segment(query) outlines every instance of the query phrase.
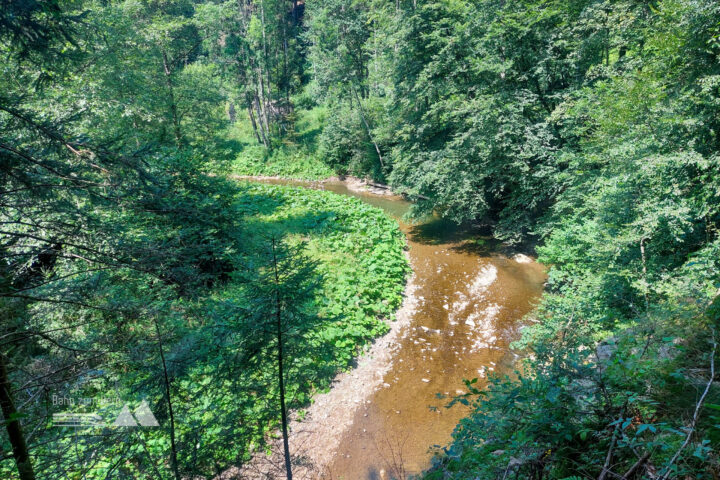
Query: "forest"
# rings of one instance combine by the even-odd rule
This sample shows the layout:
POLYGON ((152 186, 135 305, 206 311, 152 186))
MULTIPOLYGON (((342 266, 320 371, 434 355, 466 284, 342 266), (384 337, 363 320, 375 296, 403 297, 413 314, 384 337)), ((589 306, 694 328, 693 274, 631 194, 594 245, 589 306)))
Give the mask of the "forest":
POLYGON ((0 0, 0 476, 18 480, 300 478, 469 480, 478 479, 717 479, 720 475, 720 387, 716 384, 720 319, 720 2, 709 0, 0 0), (425 466, 414 472, 393 456, 392 465, 369 477, 327 471, 299 474, 311 461, 293 450, 292 438, 311 405, 393 328, 417 272, 405 225, 431 217, 462 232, 472 251, 497 247, 489 255, 536 259, 546 270, 542 294, 522 316, 506 353, 518 359, 488 376, 458 375, 463 387, 446 396, 442 410, 466 409, 447 441, 429 444, 425 466), (359 198, 280 183, 354 179, 390 190, 411 205, 401 219, 359 198), (251 470, 261 456, 278 460, 278 474, 251 470))

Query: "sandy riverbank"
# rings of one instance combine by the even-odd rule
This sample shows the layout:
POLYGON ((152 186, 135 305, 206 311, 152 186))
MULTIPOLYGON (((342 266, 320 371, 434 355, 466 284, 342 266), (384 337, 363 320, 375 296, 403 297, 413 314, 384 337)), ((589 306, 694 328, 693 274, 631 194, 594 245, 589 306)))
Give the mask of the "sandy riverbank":
MULTIPOLYGON (((330 177, 319 180, 302 180, 290 179, 296 183, 314 185, 335 182, 344 184, 350 190, 356 192, 361 192, 370 193, 374 195, 391 196, 400 196, 392 191, 390 186, 352 176, 343 176, 341 177, 330 177)), ((287 181, 289 178, 278 176, 261 176, 239 175, 231 175, 227 178, 238 180, 246 180, 264 182, 287 181)))

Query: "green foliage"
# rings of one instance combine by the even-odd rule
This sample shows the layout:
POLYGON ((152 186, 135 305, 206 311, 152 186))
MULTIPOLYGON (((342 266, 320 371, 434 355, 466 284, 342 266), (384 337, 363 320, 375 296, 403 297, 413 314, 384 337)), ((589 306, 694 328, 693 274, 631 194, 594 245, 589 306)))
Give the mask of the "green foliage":
POLYGON ((384 318, 390 318, 401 302, 402 282, 409 268, 402 252, 405 242, 394 221, 381 211, 356 199, 349 199, 327 192, 285 187, 253 185, 250 191, 256 196, 247 208, 260 213, 280 201, 284 207, 266 215, 258 216, 255 224, 249 217, 247 227, 260 235, 266 229, 291 232, 306 241, 308 255, 321 261, 316 270, 326 281, 318 296, 321 314, 330 317, 338 317, 341 321, 323 335, 334 342, 341 336, 349 337, 348 350, 338 349, 343 358, 340 364, 346 364, 353 356, 353 349, 385 331, 384 318), (312 233, 308 239, 306 231, 312 233))
POLYGON ((243 147, 228 167, 234 175, 253 176, 275 176, 284 178, 304 180, 320 180, 332 177, 337 173, 318 150, 318 136, 324 127, 326 114, 325 109, 321 107, 316 107, 309 110, 299 111, 296 119, 294 134, 285 138, 283 144, 274 149, 269 151, 254 140, 252 130, 247 120, 238 121, 229 131, 230 138, 236 139, 243 147))
MULTIPOLYGON (((477 412, 457 426, 454 443, 447 449, 429 478, 597 478, 611 451, 611 473, 649 479, 653 476, 711 478, 719 467, 712 453, 718 437, 709 408, 701 409, 698 423, 690 422, 701 392, 708 384, 718 327, 717 304, 720 270, 717 258, 720 193, 716 106, 707 96, 709 79, 717 75, 718 6, 709 2, 667 1, 645 8, 630 2, 596 5, 590 1, 562 7, 553 15, 578 15, 582 22, 560 23, 550 28, 546 38, 565 38, 568 29, 578 25, 602 25, 603 19, 617 19, 605 39, 589 36, 574 46, 579 60, 594 41, 608 46, 597 60, 586 65, 586 79, 561 97, 548 118, 558 139, 555 165, 563 165, 550 180, 561 186, 536 228, 544 239, 537 248, 540 262, 550 265, 548 291, 516 347, 531 353, 514 379, 495 379, 487 391, 473 393, 457 401, 476 401, 477 412), (690 445, 681 450, 689 428, 693 429, 690 445)), ((714 405, 720 394, 713 384, 706 401, 714 405)))
POLYGON ((372 145, 368 143, 366 135, 361 126, 360 115, 347 104, 341 103, 331 108, 326 127, 321 132, 319 149, 320 155, 328 165, 343 174, 363 174, 372 171, 373 166, 372 153, 372 145))
MULTIPOLYGON (((291 249, 301 245, 314 269, 305 271, 308 297, 291 308, 304 322, 289 345, 288 392, 291 408, 301 408, 373 338, 384 332, 399 303, 407 266, 397 225, 376 209, 326 193, 261 185, 237 187, 226 174, 318 179, 345 172, 386 181, 415 200, 415 211, 491 227, 495 236, 509 243, 536 245, 540 260, 550 266, 547 292, 516 347, 529 354, 517 373, 480 392, 472 380, 458 403, 474 403, 478 410, 461 424, 428 478, 598 478, 610 451, 612 473, 621 476, 644 457, 633 476, 715 478, 719 392, 707 378, 718 327, 720 184, 720 6, 713 0, 554 0, 320 1, 294 2, 193 0, 5 2, 0 17, 0 205, 0 356, 16 405, 3 404, 5 426, 23 426, 25 433, 1 436, 3 453, 26 435, 37 478, 169 477, 172 449, 168 424, 174 425, 178 462, 182 475, 211 477, 260 448, 277 421, 272 339, 257 332, 267 309, 254 293, 263 288, 266 238, 283 238, 291 249), (153 430, 90 429, 75 437, 48 426, 52 393, 98 399, 109 392, 134 406, 147 399, 164 427, 153 430), (704 384, 709 392, 697 422, 688 423, 704 384)), ((14 476, 12 456, 1 456, 0 472, 14 476)), ((113 416, 118 404, 99 409, 113 416)))
MULTIPOLYGON (((258 299, 257 288, 266 288, 262 278, 269 236, 285 235, 289 245, 302 246, 315 267, 299 277, 311 284, 306 301, 296 305, 307 319, 302 329, 287 333, 287 392, 289 409, 305 407, 316 391, 326 389, 337 372, 348 367, 365 344, 384 332, 402 300, 403 281, 409 270, 404 254, 405 241, 395 222, 377 208, 327 192, 251 184, 234 189, 215 178, 200 175, 189 159, 176 160, 184 174, 176 177, 171 190, 182 194, 170 205, 153 202, 151 210, 167 210, 167 220, 137 218, 126 239, 164 256, 156 268, 173 281, 162 287, 154 286, 152 277, 126 268, 107 274, 87 274, 49 287, 48 292, 91 287, 95 304, 104 310, 39 303, 30 308, 27 328, 60 332, 37 342, 38 358, 59 359, 67 346, 82 351, 104 345, 117 345, 79 379, 64 376, 65 387, 52 389, 52 395, 92 399, 94 403, 71 407, 41 403, 25 410, 34 418, 41 418, 41 434, 31 445, 35 456, 52 456, 53 464, 37 463, 36 470, 44 478, 65 478, 63 471, 77 472, 79 461, 87 478, 103 478, 110 468, 132 478, 156 478, 155 468, 169 472, 168 414, 154 322, 159 325, 170 373, 180 471, 196 475, 213 475, 230 466, 248 459, 251 452, 261 447, 277 423, 277 389, 271 343, 259 320, 268 311, 258 299), (114 418, 125 401, 133 411, 144 398, 164 428, 139 430, 111 428, 82 429, 79 436, 67 436, 64 429, 50 426, 46 415, 61 412, 98 412, 107 420, 114 418), (204 289, 209 275, 201 268, 197 277, 188 277, 194 259, 203 262, 206 253, 221 248, 242 268, 219 273, 229 277, 227 283, 215 283, 212 290, 204 289), (91 329, 67 330, 64 325, 89 322, 91 329), (221 247, 226 233, 234 243, 221 247), (196 205, 204 205, 203 212, 195 212, 196 205), (175 292, 178 288, 185 296, 178 298, 175 292), (218 190, 218 181, 228 189, 218 190)), ((6 474, 14 471, 12 460, 4 460, 0 469, 6 474)), ((298 286, 287 285, 294 301, 298 299, 298 286)), ((154 253, 142 265, 153 267, 154 253)), ((123 218, 123 225, 132 225, 132 218, 123 218)))
MULTIPOLYGON (((307 275, 320 286, 310 301, 298 305, 313 320, 290 348, 288 396, 291 408, 300 408, 359 352, 360 348, 382 332, 400 302, 403 282, 408 269, 403 253, 404 240, 395 223, 378 210, 325 193, 292 191, 273 187, 241 187, 218 174, 247 145, 228 132, 224 106, 247 93, 227 71, 226 54, 254 73, 258 63, 273 69, 262 107, 276 110, 272 130, 287 134, 287 145, 273 136, 273 154, 280 161, 314 144, 323 121, 323 108, 292 115, 279 99, 291 93, 290 77, 298 75, 299 62, 277 75, 285 46, 297 39, 279 39, 284 26, 298 27, 277 4, 266 2, 253 15, 247 38, 255 54, 233 57, 231 36, 226 37, 228 52, 218 52, 218 22, 243 22, 237 5, 179 1, 162 2, 87 2, 14 5, 1 16, 0 48, 5 52, 0 99, 0 314, 0 358, 4 393, 10 393, 14 404, 3 402, 2 452, 26 450, 36 478, 163 478, 219 474, 222 469, 246 460, 276 426, 276 383, 272 381, 271 339, 254 335, 259 311, 250 290, 262 280, 262 246, 266 233, 286 237, 291 244, 308 243, 308 255, 319 262, 317 273, 307 275), (145 399, 162 426, 154 429, 90 428, 70 430, 52 425, 52 413, 98 413, 111 422, 125 402, 133 410, 145 399), (349 254, 362 245, 367 263, 360 266, 349 254), (90 404, 53 404, 57 398, 89 399, 90 404), (257 54, 268 35, 272 41, 266 56, 257 54), (175 455, 180 472, 172 474, 175 455)), ((293 171, 325 178, 332 172, 312 159, 293 171)), ((0 456, 0 472, 12 479, 19 473, 12 454, 0 456)))
POLYGON ((260 176, 275 176, 288 179, 309 180, 320 180, 329 178, 335 175, 335 171, 319 158, 317 154, 309 154, 302 151, 298 151, 292 147, 275 149, 269 155, 262 147, 248 147, 240 154, 232 165, 232 172, 237 175, 260 176))

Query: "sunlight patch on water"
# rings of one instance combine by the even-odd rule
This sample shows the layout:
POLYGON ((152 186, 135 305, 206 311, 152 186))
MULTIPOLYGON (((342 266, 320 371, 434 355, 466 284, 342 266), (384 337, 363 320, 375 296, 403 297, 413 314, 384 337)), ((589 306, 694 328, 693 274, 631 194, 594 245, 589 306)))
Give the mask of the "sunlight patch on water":
POLYGON ((473 282, 470 288, 470 296, 475 297, 481 294, 496 280, 498 271, 494 265, 486 265, 481 270, 479 274, 473 282))
MULTIPOLYGON (((474 312, 466 319, 466 323, 473 328, 473 333, 478 334, 472 341, 470 348, 470 352, 476 352, 481 349, 493 348, 497 340, 495 324, 496 317, 503 307, 493 302, 483 310, 478 312, 474 312)), ((467 336, 473 337, 472 333, 467 336)))

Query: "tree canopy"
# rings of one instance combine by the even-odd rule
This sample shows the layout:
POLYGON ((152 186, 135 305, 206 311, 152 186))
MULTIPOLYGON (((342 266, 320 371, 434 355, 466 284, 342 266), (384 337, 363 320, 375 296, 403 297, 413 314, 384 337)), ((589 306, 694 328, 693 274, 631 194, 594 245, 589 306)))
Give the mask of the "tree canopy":
POLYGON ((720 299, 720 4, 715 0, 395 0, 232 0, 3 0, 0 9, 0 401, 4 426, 0 442, 0 472, 11 478, 210 478, 251 458, 290 409, 304 405, 373 338, 383 332, 397 305, 408 268, 398 227, 378 210, 318 192, 240 185, 228 177, 234 173, 314 178, 350 174, 385 183, 413 201, 413 215, 435 214, 492 234, 508 247, 535 254, 549 269, 546 292, 515 346, 526 353, 518 371, 482 391, 468 378, 468 393, 453 400, 475 406, 426 476, 433 479, 516 478, 715 478, 719 472, 716 370, 720 299), (163 427, 153 431, 101 430, 81 438, 51 427, 54 397, 102 399, 109 394, 151 406, 163 427), (267 246, 280 253, 287 278, 274 277, 267 246))

